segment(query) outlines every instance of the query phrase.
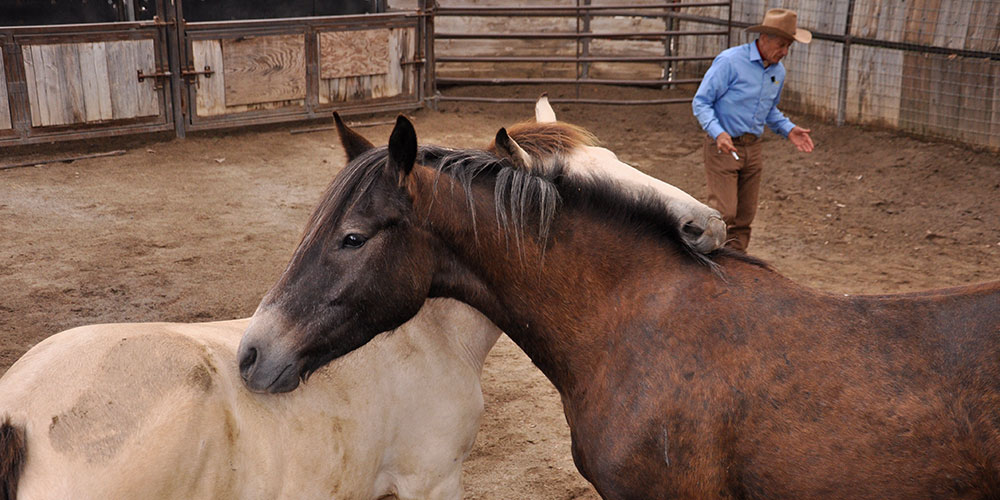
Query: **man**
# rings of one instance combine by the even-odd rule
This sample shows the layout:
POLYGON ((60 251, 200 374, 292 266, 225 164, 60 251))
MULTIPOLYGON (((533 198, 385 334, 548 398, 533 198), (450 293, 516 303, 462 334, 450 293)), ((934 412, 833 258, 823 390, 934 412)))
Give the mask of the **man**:
POLYGON ((727 226, 727 247, 746 252, 750 237, 750 226, 756 214, 762 167, 762 146, 760 139, 766 125, 775 132, 788 138, 801 152, 811 152, 814 146, 808 130, 795 125, 777 109, 785 78, 785 70, 780 61, 785 57, 792 42, 810 43, 812 36, 809 31, 797 28, 797 14, 788 9, 771 9, 766 14, 762 24, 750 27, 745 31, 761 33, 755 42, 727 49, 718 55, 705 75, 693 100, 693 111, 707 135, 704 146, 704 160, 706 169, 709 205, 720 211, 727 226))

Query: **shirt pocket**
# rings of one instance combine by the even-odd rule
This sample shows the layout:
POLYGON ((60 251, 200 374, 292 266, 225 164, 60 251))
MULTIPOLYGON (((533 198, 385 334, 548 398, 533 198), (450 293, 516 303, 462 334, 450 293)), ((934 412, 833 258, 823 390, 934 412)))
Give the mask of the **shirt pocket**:
POLYGON ((769 110, 774 104, 778 97, 778 93, 781 86, 781 81, 776 79, 771 79, 774 77, 766 77, 765 80, 762 91, 762 102, 769 110))

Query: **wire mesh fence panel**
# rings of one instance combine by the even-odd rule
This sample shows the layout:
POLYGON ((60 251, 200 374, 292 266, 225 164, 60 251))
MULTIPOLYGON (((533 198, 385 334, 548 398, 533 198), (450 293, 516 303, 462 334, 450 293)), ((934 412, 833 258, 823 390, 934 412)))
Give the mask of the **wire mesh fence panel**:
POLYGON ((854 123, 884 126, 919 135, 960 141, 979 147, 1000 150, 1000 2, 993 0, 846 0, 833 2, 818 0, 783 1, 748 0, 733 3, 733 44, 749 42, 755 35, 742 31, 746 26, 757 24, 769 8, 783 7, 797 11, 800 26, 814 32, 814 41, 808 45, 795 43, 784 62, 788 73, 782 104, 783 109, 854 123))

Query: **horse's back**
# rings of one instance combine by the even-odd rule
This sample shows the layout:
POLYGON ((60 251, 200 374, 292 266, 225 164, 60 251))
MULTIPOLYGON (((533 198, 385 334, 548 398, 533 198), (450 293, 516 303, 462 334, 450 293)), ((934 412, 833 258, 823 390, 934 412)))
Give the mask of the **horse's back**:
POLYGON ((411 322, 318 371, 295 392, 277 395, 252 394, 241 385, 236 359, 237 345, 250 320, 187 324, 159 323, 91 325, 60 332, 39 343, 14 364, 0 380, 0 423, 9 416, 11 424, 0 429, 25 438, 27 454, 17 491, 19 500, 136 498, 151 499, 246 499, 375 498, 394 492, 401 498, 460 498, 461 463, 471 448, 483 408, 479 375, 483 359, 500 332, 478 312, 454 300, 432 300, 411 322))
POLYGON ((28 454, 19 490, 19 499, 63 498, 224 498, 234 485, 222 482, 210 465, 228 462, 229 450, 216 444, 233 442, 222 434, 233 429, 217 424, 233 420, 224 414, 230 406, 232 385, 219 374, 226 350, 234 351, 246 320, 193 325, 164 323, 91 325, 68 330, 46 339, 17 361, 0 380, 0 411, 25 430, 28 454))

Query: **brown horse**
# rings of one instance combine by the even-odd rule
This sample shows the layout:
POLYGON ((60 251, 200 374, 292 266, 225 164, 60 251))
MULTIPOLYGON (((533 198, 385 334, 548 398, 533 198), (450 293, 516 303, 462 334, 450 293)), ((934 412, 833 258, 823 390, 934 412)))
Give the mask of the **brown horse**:
POLYGON ((400 117, 386 147, 363 153, 339 174, 311 219, 311 226, 285 272, 260 305, 240 346, 241 373, 248 384, 274 391, 295 387, 299 378, 410 319, 427 297, 453 297, 473 305, 500 326, 530 357, 561 393, 577 466, 604 498, 999 498, 1000 489, 1000 282, 923 293, 879 296, 833 296, 795 284, 754 259, 719 250, 710 264, 682 247, 684 240, 672 224, 664 223, 665 204, 652 197, 625 196, 611 182, 560 175, 558 167, 544 173, 517 171, 510 162, 485 153, 418 146, 412 124, 400 117))

